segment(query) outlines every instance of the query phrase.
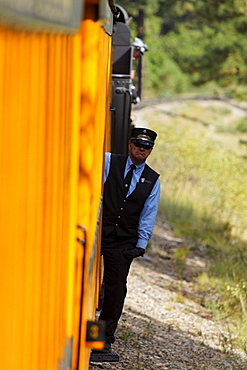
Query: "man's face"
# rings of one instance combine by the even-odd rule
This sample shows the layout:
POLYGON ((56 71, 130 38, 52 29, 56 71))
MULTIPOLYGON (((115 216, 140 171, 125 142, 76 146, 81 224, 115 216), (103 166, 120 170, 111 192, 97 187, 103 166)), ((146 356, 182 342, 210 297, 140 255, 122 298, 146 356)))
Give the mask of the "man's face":
POLYGON ((146 160, 150 154, 153 148, 151 146, 148 150, 146 147, 146 146, 141 144, 137 141, 132 141, 134 142, 129 143, 129 153, 130 157, 134 164, 138 165, 146 161, 146 160))
POLYGON ((132 58, 133 60, 137 60, 141 55, 140 51, 139 51, 135 46, 133 52, 133 57, 132 58))

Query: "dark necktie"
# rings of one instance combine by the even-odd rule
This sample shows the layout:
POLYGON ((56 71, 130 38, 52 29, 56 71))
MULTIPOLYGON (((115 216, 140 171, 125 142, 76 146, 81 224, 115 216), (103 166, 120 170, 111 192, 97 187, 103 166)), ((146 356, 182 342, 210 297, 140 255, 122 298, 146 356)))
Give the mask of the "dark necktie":
POLYGON ((129 187, 130 186, 133 173, 133 170, 137 167, 133 164, 131 164, 130 169, 126 175, 126 177, 124 179, 124 191, 125 197, 126 197, 129 187))

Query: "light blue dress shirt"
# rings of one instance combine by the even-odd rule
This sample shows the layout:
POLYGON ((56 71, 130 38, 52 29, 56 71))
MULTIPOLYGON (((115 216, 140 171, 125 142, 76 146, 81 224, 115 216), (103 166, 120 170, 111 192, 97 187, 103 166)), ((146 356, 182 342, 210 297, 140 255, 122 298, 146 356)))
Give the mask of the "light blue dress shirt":
MULTIPOLYGON (((149 240, 151 237, 157 213, 160 196, 160 179, 158 178, 154 185, 152 190, 149 196, 146 200, 142 211, 140 215, 139 223, 138 228, 138 239, 136 247, 145 249, 149 240)), ((139 165, 136 165, 136 169, 134 170, 130 186, 128 191, 127 196, 133 192, 136 186, 139 181, 145 166, 145 162, 139 165)), ((111 153, 105 153, 104 183, 108 176, 110 168, 111 153)), ((128 157, 124 173, 124 178, 130 169, 131 164, 133 163, 129 156, 128 157)))

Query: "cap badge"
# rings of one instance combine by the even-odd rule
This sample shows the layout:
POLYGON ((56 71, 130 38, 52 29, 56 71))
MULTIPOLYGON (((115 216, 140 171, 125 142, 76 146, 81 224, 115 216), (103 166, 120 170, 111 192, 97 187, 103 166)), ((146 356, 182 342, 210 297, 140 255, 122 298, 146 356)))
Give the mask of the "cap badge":
POLYGON ((150 137, 151 136, 141 134, 136 137, 140 139, 145 139, 151 141, 152 141, 150 137))

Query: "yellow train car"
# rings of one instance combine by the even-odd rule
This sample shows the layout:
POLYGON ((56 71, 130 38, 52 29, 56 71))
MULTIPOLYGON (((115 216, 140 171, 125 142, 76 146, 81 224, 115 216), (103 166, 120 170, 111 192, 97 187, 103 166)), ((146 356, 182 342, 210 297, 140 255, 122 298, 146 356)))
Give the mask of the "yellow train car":
POLYGON ((96 329, 86 338, 87 323, 93 321, 98 298, 100 275, 100 257, 99 246, 103 164, 104 152, 109 148, 110 136, 111 59, 112 45, 111 39, 114 5, 106 0, 16 0, 0 0, 0 207, 0 246, 1 250, 0 267, 0 349, 1 369, 8 370, 83 370, 88 368, 90 348, 102 345, 96 329))

